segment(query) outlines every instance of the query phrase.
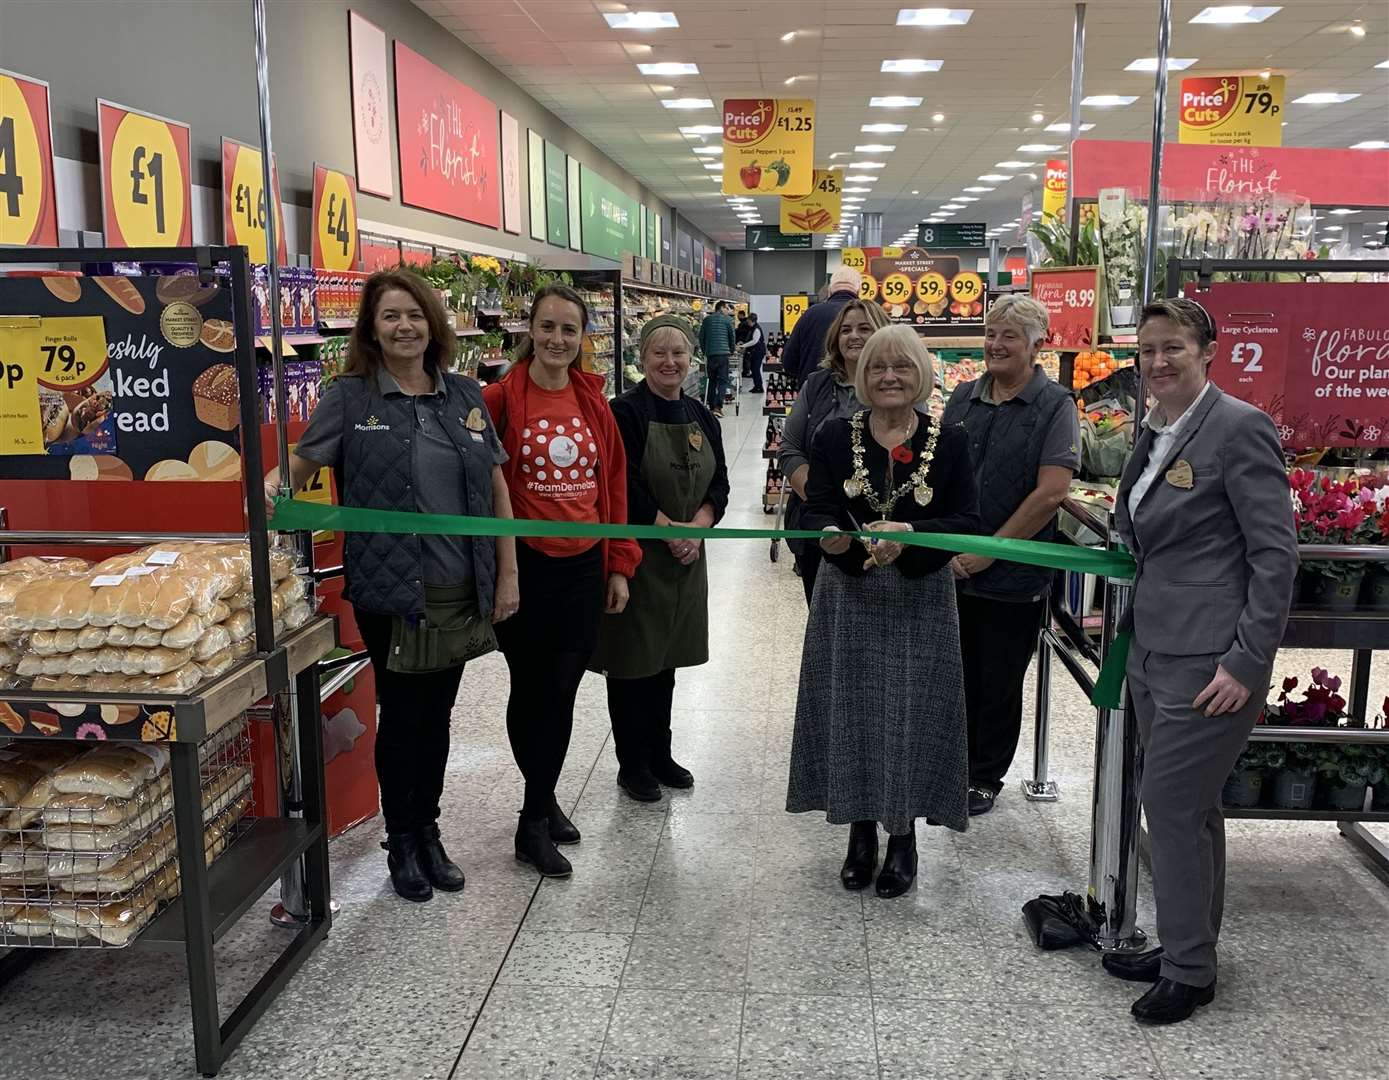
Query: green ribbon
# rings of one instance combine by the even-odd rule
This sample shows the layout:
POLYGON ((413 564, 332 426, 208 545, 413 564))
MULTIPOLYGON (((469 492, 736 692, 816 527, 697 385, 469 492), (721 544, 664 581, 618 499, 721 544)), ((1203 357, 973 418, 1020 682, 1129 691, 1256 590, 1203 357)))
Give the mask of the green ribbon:
MULTIPOLYGON (((268 526, 277 531, 327 531, 501 537, 542 537, 659 540, 693 539, 708 540, 821 540, 825 534, 817 530, 671 526, 583 523, 416 513, 345 506, 330 506, 280 497, 268 526)), ((1126 551, 1098 550, 1071 545, 978 535, 908 532, 891 534, 891 540, 906 545, 1126 580, 1135 575, 1135 562, 1126 551)), ((1092 704, 1118 708, 1128 645, 1127 634, 1119 634, 1112 645, 1092 696, 1092 704)), ((884 534, 865 531, 842 534, 865 539, 885 539, 884 534)))

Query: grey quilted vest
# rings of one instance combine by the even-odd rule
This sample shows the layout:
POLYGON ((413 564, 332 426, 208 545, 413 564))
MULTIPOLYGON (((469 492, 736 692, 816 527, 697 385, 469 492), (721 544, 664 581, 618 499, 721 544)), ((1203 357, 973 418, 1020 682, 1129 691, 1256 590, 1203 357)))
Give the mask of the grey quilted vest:
MULTIPOLYGON (((377 391, 375 380, 339 375, 343 390, 343 475, 337 478, 343 505, 395 511, 417 511, 411 479, 415 476, 414 413, 410 397, 385 397, 377 391)), ((382 614, 418 616, 424 613, 423 563, 420 539, 416 534, 346 533, 344 554, 345 596, 355 607, 382 614)), ((470 516, 492 516, 492 458, 483 444, 476 444, 464 424, 468 413, 476 407, 488 415, 478 384, 457 374, 446 374, 447 404, 440 417, 464 460, 465 503, 470 516)), ((491 616, 496 577, 495 540, 477 536, 472 543, 474 578, 481 615, 491 616)))

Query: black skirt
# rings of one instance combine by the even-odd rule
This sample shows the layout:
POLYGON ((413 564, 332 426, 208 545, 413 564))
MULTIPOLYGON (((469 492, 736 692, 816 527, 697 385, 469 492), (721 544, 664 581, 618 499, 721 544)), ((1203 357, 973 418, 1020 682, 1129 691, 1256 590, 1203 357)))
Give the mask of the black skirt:
POLYGON ((598 543, 578 555, 561 557, 545 555, 519 539, 516 544, 519 581, 520 605, 516 615, 494 626, 502 652, 541 648, 547 651, 592 653, 596 649, 605 597, 602 544, 598 543))

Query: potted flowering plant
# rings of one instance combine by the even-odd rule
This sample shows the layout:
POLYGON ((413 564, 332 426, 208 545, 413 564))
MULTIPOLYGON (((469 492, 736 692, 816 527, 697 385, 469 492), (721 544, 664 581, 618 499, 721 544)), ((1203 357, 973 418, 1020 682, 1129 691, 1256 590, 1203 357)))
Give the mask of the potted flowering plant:
POLYGON ((1316 801, 1319 808, 1358 811, 1364 810, 1367 788, 1372 784, 1379 784, 1383 777, 1383 769, 1377 746, 1346 744, 1322 744, 1317 748, 1316 765, 1319 776, 1316 801))
MULTIPOLYGON (((1294 469, 1289 477, 1299 542, 1312 545, 1361 544, 1380 542, 1379 516, 1374 513, 1378 489, 1365 485, 1359 477, 1337 480, 1302 469, 1294 469)), ((1347 560, 1310 560, 1302 564, 1302 600, 1314 606, 1334 610, 1349 610, 1358 604, 1367 569, 1366 562, 1347 560)))
MULTIPOLYGON (((1346 699, 1339 693, 1343 681, 1323 668, 1313 668, 1311 681, 1299 700, 1291 695, 1300 686, 1298 677, 1285 677, 1278 700, 1260 719, 1260 723, 1278 726, 1311 727, 1363 726, 1363 721, 1356 725, 1346 713, 1346 699)), ((1274 805, 1287 809, 1307 809, 1312 806, 1315 793, 1317 772, 1323 762, 1318 747, 1305 743, 1270 743, 1266 765, 1272 772, 1274 805)))
POLYGON ((1275 750, 1281 755, 1282 751, 1280 745, 1263 741, 1250 741, 1240 755, 1222 791, 1222 804, 1230 807, 1245 808, 1257 806, 1261 801, 1272 766, 1270 760, 1275 750))

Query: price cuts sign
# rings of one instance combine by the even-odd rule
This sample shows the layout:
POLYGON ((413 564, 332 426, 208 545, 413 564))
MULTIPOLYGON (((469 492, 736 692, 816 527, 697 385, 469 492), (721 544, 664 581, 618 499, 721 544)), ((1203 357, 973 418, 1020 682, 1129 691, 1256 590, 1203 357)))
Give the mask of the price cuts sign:
POLYGON ((809 99, 728 99, 723 102, 723 193, 727 195, 772 194, 797 197, 809 195, 814 187, 814 101, 809 99))
POLYGON ((1068 162, 1063 159, 1054 159, 1046 161, 1042 202, 1042 213, 1044 217, 1050 216, 1059 220, 1065 220, 1068 188, 1068 162))
POLYGON ((185 124, 97 99, 104 232, 109 246, 149 247, 188 246, 192 244, 190 150, 190 128, 185 124))
POLYGON ((790 334, 797 322, 810 306, 810 297, 806 295, 782 295, 782 324, 781 329, 784 334, 790 334))
POLYGON ((837 228, 841 210, 842 193, 838 174, 834 171, 815 169, 813 176, 813 186, 811 192, 804 196, 783 196, 780 200, 780 229, 782 233, 828 233, 837 228))
POLYGON ((1281 146, 1285 78, 1281 74, 1265 79, 1247 76, 1194 77, 1182 79, 1179 109, 1179 142, 1193 144, 1229 146, 1281 146))
POLYGON ((48 83, 0 69, 0 245, 55 246, 58 241, 55 189, 54 185, 48 83))
POLYGON ((1048 310, 1049 330, 1045 343, 1046 348, 1067 351, 1084 351, 1093 348, 1098 340, 1099 296, 1099 267, 1090 266, 1033 270, 1031 286, 1031 295, 1048 310))
POLYGON ((361 245, 359 239, 355 180, 347 174, 315 163, 314 169, 312 212, 313 224, 311 250, 312 267, 330 270, 356 270, 360 268, 361 245))
MULTIPOLYGON (((266 263, 266 219, 268 204, 264 188, 261 150, 223 136, 222 141, 223 202, 225 241, 229 246, 241 245, 247 247, 251 263, 266 263)), ((277 163, 272 160, 273 200, 277 241, 278 264, 287 264, 287 252, 283 208, 280 195, 277 163)))

